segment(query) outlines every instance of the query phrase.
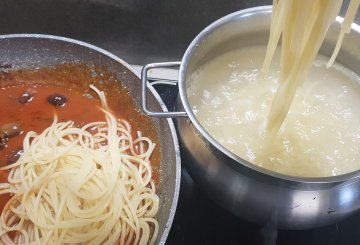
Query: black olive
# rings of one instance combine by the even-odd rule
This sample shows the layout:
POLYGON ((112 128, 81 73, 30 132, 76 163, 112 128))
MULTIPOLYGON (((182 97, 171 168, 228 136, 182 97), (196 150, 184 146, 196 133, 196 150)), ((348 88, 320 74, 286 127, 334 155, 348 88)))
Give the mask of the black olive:
POLYGON ((7 162, 8 164, 12 164, 18 161, 18 160, 23 153, 24 152, 22 147, 19 147, 11 151, 7 158, 7 162))
POLYGON ((21 129, 20 124, 16 123, 6 123, 8 124, 1 125, 0 129, 0 133, 4 134, 7 137, 12 137, 17 135, 21 133, 21 129))
POLYGON ((27 91, 26 91, 22 93, 18 99, 18 102, 22 104, 24 104, 32 101, 34 97, 35 96, 31 93, 27 91))
POLYGON ((0 133, 0 149, 5 147, 8 140, 8 139, 4 133, 0 133))
POLYGON ((61 107, 65 105, 65 104, 68 100, 66 96, 59 94, 52 94, 47 97, 47 101, 51 104, 57 107, 61 107))

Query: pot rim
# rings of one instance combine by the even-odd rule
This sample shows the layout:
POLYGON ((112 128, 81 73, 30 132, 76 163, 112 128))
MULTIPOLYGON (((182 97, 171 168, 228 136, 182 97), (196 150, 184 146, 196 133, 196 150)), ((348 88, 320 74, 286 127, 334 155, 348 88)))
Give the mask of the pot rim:
MULTIPOLYGON (((259 6, 238 11, 225 16, 215 21, 198 34, 188 47, 182 59, 179 71, 179 93, 182 104, 192 124, 203 138, 205 138, 212 145, 234 161, 246 168, 261 174, 274 180, 288 181, 295 185, 300 184, 334 184, 355 179, 360 178, 360 169, 352 172, 336 176, 320 177, 300 177, 283 174, 263 168, 244 159, 231 152, 223 146, 208 133, 200 124, 192 110, 188 98, 186 88, 186 73, 189 62, 196 51, 200 43, 201 43, 215 30, 231 22, 236 19, 240 19, 254 15, 271 15, 272 11, 272 5, 267 5, 265 6, 259 6)), ((352 26, 352 31, 358 33, 360 39, 360 25, 353 23, 352 26)), ((339 24, 343 22, 343 18, 338 15, 335 22, 339 24)), ((229 165, 227 161, 224 162, 229 165)))
MULTIPOLYGON (((181 175, 181 171, 180 148, 178 143, 178 139, 173 121, 168 117, 167 120, 172 138, 173 143, 175 152, 175 188, 173 194, 173 199, 171 205, 170 210, 165 226, 164 230, 159 239, 159 244, 165 244, 171 228, 174 218, 176 211, 179 196, 181 175)), ((102 54, 118 62, 125 67, 141 80, 141 77, 139 72, 126 62, 117 56, 108 51, 88 43, 74 39, 54 35, 42 34, 33 34, 24 33, 20 34, 12 34, 0 35, 0 39, 30 38, 43 39, 54 40, 77 45, 82 46, 89 49, 102 54)), ((151 86, 147 87, 158 102, 161 108, 164 112, 168 111, 166 106, 162 99, 155 89, 151 86)))

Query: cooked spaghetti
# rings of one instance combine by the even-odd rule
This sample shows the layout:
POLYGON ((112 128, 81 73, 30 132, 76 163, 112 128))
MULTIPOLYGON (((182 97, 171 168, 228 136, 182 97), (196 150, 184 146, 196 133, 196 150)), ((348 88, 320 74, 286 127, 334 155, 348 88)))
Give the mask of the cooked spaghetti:
POLYGON ((154 217, 158 211, 159 199, 155 192, 155 186, 152 180, 152 172, 149 159, 155 145, 149 138, 143 136, 138 131, 138 137, 133 140, 128 121, 116 119, 108 109, 104 93, 92 86, 93 90, 99 95, 106 121, 89 123, 80 128, 73 125, 72 121, 58 122, 56 115, 51 126, 46 129, 40 134, 33 132, 28 132, 23 143, 24 152, 18 161, 1 169, 10 169, 8 183, 1 184, 0 194, 10 193, 12 196, 5 206, 1 214, 0 227, 0 241, 5 244, 154 244, 158 231, 158 224, 154 217))
MULTIPOLYGON (((282 40, 281 51, 281 70, 280 85, 274 98, 269 115, 267 127, 268 131, 272 135, 278 132, 288 112, 294 97, 296 90, 304 81, 325 37, 330 24, 334 21, 340 10, 343 0, 314 0, 310 1, 290 0, 274 0, 269 42, 263 66, 263 71, 267 72, 281 35, 282 40)), ((349 32, 359 6, 360 0, 351 0, 348 9, 341 27, 341 31, 338 38, 338 41, 332 56, 329 61, 328 66, 333 63, 338 53, 345 34, 349 32)))

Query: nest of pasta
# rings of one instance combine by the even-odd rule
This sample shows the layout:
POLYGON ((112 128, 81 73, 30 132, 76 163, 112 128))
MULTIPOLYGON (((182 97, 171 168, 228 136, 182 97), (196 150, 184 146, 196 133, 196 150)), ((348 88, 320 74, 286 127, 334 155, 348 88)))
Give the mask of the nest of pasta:
POLYGON ((89 123, 81 127, 75 127, 71 121, 59 122, 56 115, 52 124, 40 134, 33 132, 28 132, 23 143, 24 152, 18 161, 8 166, 1 168, 10 170, 8 183, 1 184, 0 194, 11 193, 11 198, 7 203, 1 215, 0 224, 0 240, 6 244, 145 244, 154 244, 158 231, 158 224, 155 218, 159 205, 159 199, 155 192, 155 185, 152 180, 152 172, 149 159, 155 145, 149 138, 143 137, 139 131, 135 140, 130 133, 130 125, 127 121, 115 118, 108 108, 104 93, 92 86, 93 90, 99 95, 106 121, 89 123))

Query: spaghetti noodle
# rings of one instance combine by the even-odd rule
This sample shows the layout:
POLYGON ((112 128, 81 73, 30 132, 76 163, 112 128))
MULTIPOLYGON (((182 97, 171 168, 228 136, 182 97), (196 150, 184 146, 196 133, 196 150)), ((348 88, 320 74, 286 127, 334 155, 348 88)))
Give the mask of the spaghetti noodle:
POLYGON ((0 241, 5 244, 140 244, 154 244, 158 231, 158 224, 155 218, 159 205, 159 199, 155 192, 155 185, 152 180, 152 172, 149 159, 155 145, 149 138, 142 136, 138 131, 138 137, 133 139, 130 132, 130 124, 125 120, 117 120, 109 110, 104 93, 93 86, 91 88, 99 95, 106 121, 89 123, 80 128, 74 126, 72 121, 59 122, 56 116, 51 126, 46 129, 40 134, 33 132, 28 132, 23 143, 24 152, 18 161, 11 165, 1 168, 10 170, 8 182, 0 185, 0 194, 8 193, 12 195, 1 214, 0 221, 0 241))
MULTIPOLYGON (((269 115, 267 127, 270 135, 276 134, 280 128, 288 112, 294 97, 296 89, 303 83, 316 56, 325 37, 327 31, 330 25, 335 19, 342 5, 342 1, 338 0, 316 0, 310 1, 288 0, 274 0, 269 42, 262 70, 265 72, 269 71, 270 64, 281 36, 282 36, 281 55, 281 70, 280 85, 273 101, 269 115)), ((351 0, 341 28, 341 31, 333 54, 328 63, 328 67, 333 63, 338 53, 345 34, 349 32, 359 6, 360 0, 351 0)))

